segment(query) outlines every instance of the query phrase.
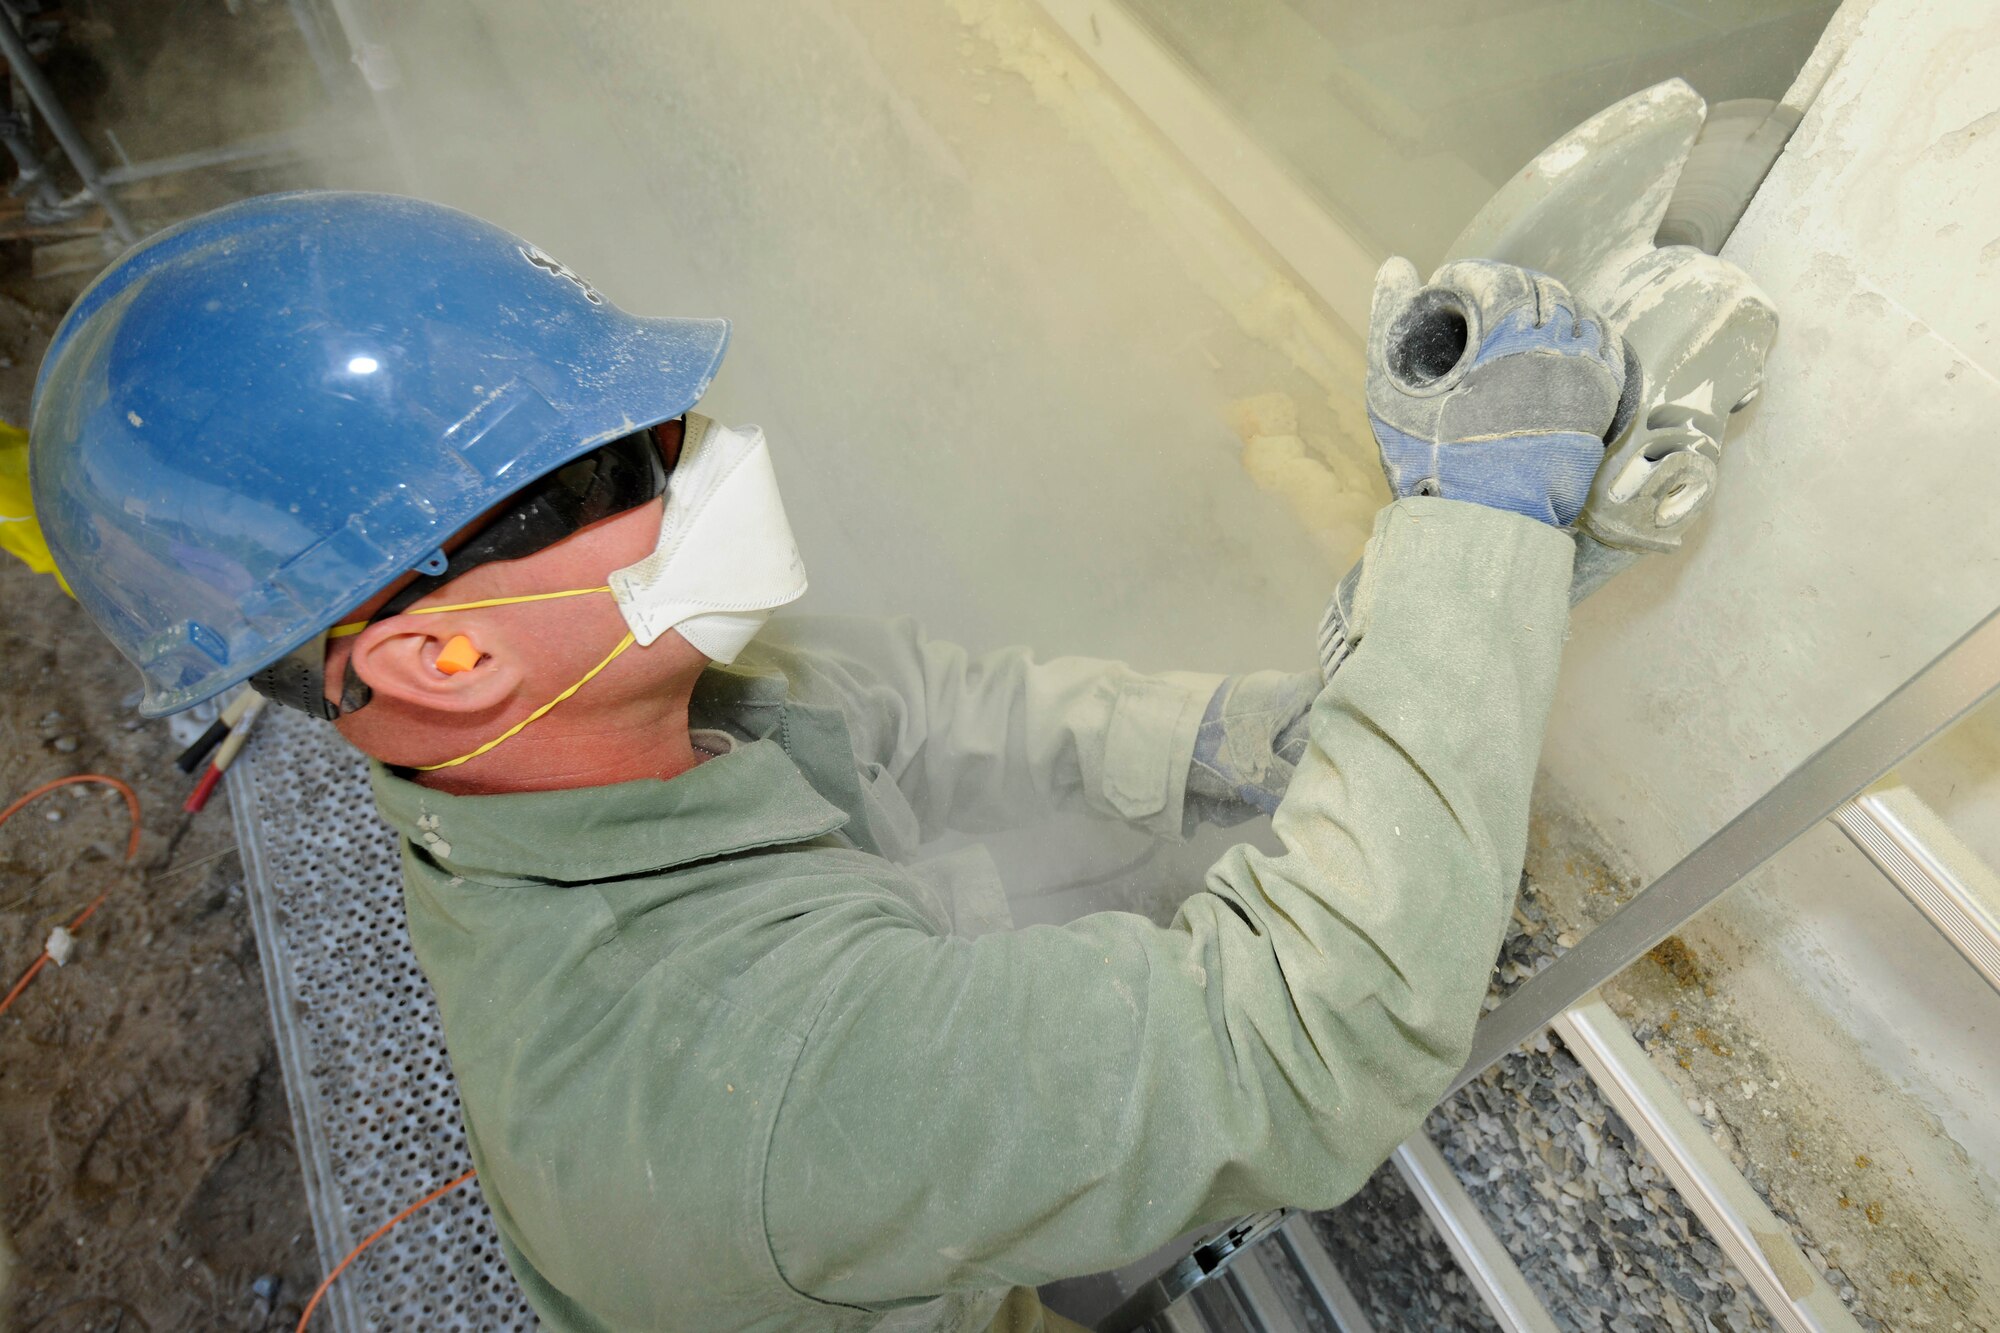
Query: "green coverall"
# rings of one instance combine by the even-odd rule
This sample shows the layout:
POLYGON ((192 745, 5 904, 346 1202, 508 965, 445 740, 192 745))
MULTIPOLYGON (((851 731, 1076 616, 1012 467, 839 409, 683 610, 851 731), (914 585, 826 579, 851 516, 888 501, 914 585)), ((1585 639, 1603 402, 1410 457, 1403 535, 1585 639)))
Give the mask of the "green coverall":
POLYGON ((1350 635, 1360 643, 1312 708, 1310 746, 1273 821, 1285 855, 1233 847, 1165 929, 1130 913, 968 938, 951 927, 973 897, 935 887, 964 873, 965 857, 901 864, 945 830, 995 830, 1055 810, 1085 810, 1177 837, 1193 735, 1215 677, 1142 675, 1112 663, 1001 652, 974 659, 903 624, 778 620, 737 664, 703 675, 692 721, 735 738, 734 750, 674 779, 522 795, 444 796, 376 767, 379 808, 401 832, 412 940, 439 1002, 473 1154, 512 1267, 550 1330, 1039 1329, 1033 1284, 1128 1263, 1190 1228, 1280 1204, 1325 1208, 1345 1200, 1424 1116, 1462 1061, 1523 863, 1530 789, 1566 624, 1572 541, 1550 525, 1458 502, 1417 497, 1385 509, 1370 545, 1350 635))

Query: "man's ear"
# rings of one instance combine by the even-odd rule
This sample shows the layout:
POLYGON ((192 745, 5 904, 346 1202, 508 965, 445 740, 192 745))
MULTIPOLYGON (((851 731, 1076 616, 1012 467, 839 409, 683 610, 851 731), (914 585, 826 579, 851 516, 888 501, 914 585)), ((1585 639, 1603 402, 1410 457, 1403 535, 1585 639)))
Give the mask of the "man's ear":
POLYGON ((488 652, 483 644, 475 666, 449 674, 437 668, 437 659, 444 646, 466 626, 435 623, 444 617, 401 615, 372 624, 355 639, 350 660, 357 675, 376 694, 426 710, 444 713, 477 713, 490 710, 509 700, 522 682, 523 666, 518 656, 500 647, 488 652))

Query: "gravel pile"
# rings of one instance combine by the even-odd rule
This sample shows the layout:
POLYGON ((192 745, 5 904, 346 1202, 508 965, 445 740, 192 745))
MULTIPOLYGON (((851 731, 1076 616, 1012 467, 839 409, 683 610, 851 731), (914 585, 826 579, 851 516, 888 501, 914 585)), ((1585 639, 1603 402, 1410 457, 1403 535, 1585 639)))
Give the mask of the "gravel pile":
POLYGON ((1524 873, 1508 931, 1497 959, 1488 995, 1482 1008, 1489 1013, 1524 982, 1577 942, 1577 935, 1555 925, 1537 895, 1531 878, 1524 873))
POLYGON ((1427 1131, 1563 1330, 1641 1333, 1662 1330, 1739 1333, 1773 1327, 1755 1296, 1620 1117, 1606 1104, 1583 1069, 1555 1039, 1546 1035, 1475 1082, 1429 1118, 1427 1131))
MULTIPOLYGON (((1557 1039, 1544 1033, 1531 1047, 1496 1066, 1431 1115, 1425 1127, 1562 1329, 1576 1333, 1743 1332, 1773 1328, 1757 1299, 1628 1128, 1557 1039)), ((1495 1328, 1444 1244, 1392 1167, 1385 1167, 1353 1201, 1313 1220, 1357 1294, 1366 1302, 1378 1331, 1495 1328)), ((1495 970, 1488 1009, 1575 941, 1553 925, 1527 878, 1495 970)))
POLYGON ((1393 1165, 1384 1164, 1357 1195, 1340 1209, 1314 1215, 1311 1221, 1356 1297, 1361 1301, 1377 1333, 1394 1333, 1399 1330, 1465 1330, 1469 1333, 1499 1333, 1499 1327, 1481 1304, 1466 1276, 1393 1165))

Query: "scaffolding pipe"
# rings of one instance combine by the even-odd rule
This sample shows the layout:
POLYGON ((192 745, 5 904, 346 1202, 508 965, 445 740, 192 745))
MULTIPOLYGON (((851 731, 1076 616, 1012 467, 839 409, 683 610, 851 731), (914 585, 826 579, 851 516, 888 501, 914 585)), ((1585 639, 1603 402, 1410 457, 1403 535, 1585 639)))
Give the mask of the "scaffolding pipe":
POLYGON ((16 78, 28 94, 90 194, 103 209, 117 237, 128 247, 139 239, 134 224, 103 179, 93 155, 29 51, 10 14, 0 21, 0 50, 16 78))
POLYGON ((26 197, 26 217, 32 223, 45 223, 57 220, 65 220, 78 210, 68 206, 33 141, 31 125, 25 113, 8 111, 0 114, 0 140, 16 162, 17 174, 12 193, 26 197))
POLYGON ((129 184, 161 176, 214 167, 229 167, 308 155, 309 139, 298 131, 282 131, 247 138, 224 145, 115 167, 101 174, 101 182, 107 187, 129 184))
POLYGON ((336 96, 340 89, 340 74, 339 63, 334 56, 318 11, 312 0, 287 0, 288 7, 325 91, 329 96, 336 96))

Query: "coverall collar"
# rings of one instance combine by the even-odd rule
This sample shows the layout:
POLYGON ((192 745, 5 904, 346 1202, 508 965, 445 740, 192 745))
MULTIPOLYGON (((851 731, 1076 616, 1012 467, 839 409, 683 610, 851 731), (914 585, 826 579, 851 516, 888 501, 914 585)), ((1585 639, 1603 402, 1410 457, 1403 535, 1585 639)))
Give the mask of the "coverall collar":
POLYGON ((752 741, 667 781, 648 779, 559 791, 466 796, 443 793, 420 786, 379 763, 371 763, 371 783, 381 813, 409 840, 410 853, 426 857, 451 874, 493 883, 551 882, 577 883, 658 872, 751 849, 807 841, 845 826, 849 816, 818 793, 777 739, 752 741), (567 829, 566 837, 549 838, 550 827, 567 829))

